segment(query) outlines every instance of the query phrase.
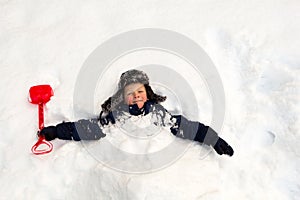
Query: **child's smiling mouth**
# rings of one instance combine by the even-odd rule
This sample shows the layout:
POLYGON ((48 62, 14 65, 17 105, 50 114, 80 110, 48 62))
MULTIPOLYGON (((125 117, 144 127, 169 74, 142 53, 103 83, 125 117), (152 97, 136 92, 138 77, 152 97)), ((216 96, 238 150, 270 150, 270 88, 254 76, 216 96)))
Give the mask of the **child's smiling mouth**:
POLYGON ((144 101, 142 100, 134 100, 133 103, 142 102, 144 101))

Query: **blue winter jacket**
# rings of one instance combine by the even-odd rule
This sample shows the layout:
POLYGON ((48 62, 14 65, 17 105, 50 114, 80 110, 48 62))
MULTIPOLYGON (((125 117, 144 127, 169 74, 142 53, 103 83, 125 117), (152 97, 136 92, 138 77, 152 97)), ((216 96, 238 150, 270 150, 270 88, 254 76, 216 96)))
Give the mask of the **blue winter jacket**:
POLYGON ((83 119, 76 122, 65 122, 61 123, 56 126, 57 132, 57 136, 59 139, 80 141, 81 140, 98 140, 105 136, 102 129, 106 126, 109 126, 116 123, 116 120, 119 120, 124 115, 131 116, 147 115, 150 113, 154 113, 161 119, 157 126, 169 126, 171 131, 175 136, 183 139, 187 139, 214 146, 219 138, 216 132, 211 128, 199 122, 189 120, 181 115, 173 115, 168 112, 162 105, 155 103, 151 101, 147 101, 144 105, 144 107, 140 109, 135 105, 129 106, 124 104, 120 106, 114 111, 107 113, 101 112, 99 118, 95 119, 91 119, 87 120, 83 119))

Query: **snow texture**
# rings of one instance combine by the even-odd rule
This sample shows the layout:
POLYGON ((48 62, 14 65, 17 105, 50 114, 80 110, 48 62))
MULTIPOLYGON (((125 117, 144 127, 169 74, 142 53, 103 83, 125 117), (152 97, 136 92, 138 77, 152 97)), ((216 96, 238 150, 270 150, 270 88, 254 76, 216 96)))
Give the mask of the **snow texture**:
MULTIPOLYGON (((10 1, 0 0, 0 83, 1 87, 0 122, 0 199, 131 199, 271 199, 275 200, 298 199, 300 195, 300 151, 298 145, 300 138, 300 103, 300 46, 299 42, 300 28, 299 14, 300 4, 298 0, 210 1, 205 0, 179 1, 112 1, 108 0, 70 1, 65 0, 43 1, 10 1), (200 145, 186 141, 178 141, 178 145, 190 145, 184 155, 170 165, 158 171, 140 174, 123 173, 110 168, 95 160, 80 142, 57 140, 53 141, 54 149, 49 155, 37 156, 32 154, 30 148, 36 142, 37 118, 37 106, 27 102, 28 91, 31 86, 41 84, 50 84, 54 90, 54 97, 46 104, 45 117, 45 125, 54 125, 62 121, 74 121, 73 104, 73 94, 76 78, 85 60, 96 47, 113 36, 126 31, 146 27, 173 30, 190 38, 199 44, 208 54, 214 63, 222 79, 226 97, 226 115, 220 135, 233 146, 235 153, 233 157, 221 156, 200 145), (199 156, 202 151, 207 151, 208 156, 204 157, 199 156)), ((195 93, 202 103, 197 106, 201 111, 198 117, 202 122, 209 123, 211 114, 210 101, 205 92, 199 92, 195 87, 195 93)), ((101 86, 103 97, 100 102, 113 93, 112 88, 122 72, 115 71, 110 74, 111 81, 101 86)), ((176 107, 172 101, 168 101, 165 105, 176 107)), ((187 117, 193 117, 192 113, 186 112, 187 117)), ((185 104, 181 110, 189 110, 185 104)))

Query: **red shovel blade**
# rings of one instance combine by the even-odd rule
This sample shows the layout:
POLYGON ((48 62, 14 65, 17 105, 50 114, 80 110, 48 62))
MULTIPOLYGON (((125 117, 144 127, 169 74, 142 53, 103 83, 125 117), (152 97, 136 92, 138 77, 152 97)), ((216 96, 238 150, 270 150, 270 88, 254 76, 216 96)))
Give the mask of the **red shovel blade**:
POLYGON ((30 88, 29 93, 29 102, 33 103, 34 104, 39 104, 44 103, 44 104, 48 102, 53 94, 54 94, 52 89, 50 85, 38 85, 30 88))

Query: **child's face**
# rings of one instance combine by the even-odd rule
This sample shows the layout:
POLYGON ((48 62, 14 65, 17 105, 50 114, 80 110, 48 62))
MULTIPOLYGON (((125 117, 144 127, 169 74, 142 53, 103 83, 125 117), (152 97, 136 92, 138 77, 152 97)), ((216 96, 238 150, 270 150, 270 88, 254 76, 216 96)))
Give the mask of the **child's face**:
POLYGON ((146 90, 143 84, 139 83, 128 84, 124 89, 124 100, 127 105, 130 105, 137 104, 139 108, 142 108, 147 100, 148 99, 147 96, 146 90))

